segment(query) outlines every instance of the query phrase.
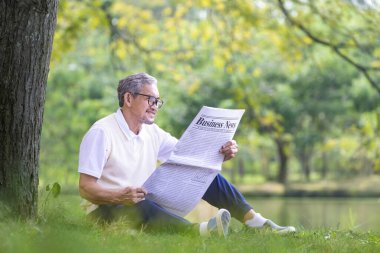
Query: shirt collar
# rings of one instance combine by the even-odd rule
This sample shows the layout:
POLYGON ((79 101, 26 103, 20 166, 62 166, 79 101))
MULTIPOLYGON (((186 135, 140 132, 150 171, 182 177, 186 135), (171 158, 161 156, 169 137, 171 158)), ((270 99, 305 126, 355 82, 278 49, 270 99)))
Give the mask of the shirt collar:
POLYGON ((143 132, 144 126, 142 125, 141 129, 138 135, 137 135, 132 131, 130 129, 122 113, 121 108, 119 108, 116 112, 116 119, 118 123, 119 126, 128 139, 138 138, 143 132))

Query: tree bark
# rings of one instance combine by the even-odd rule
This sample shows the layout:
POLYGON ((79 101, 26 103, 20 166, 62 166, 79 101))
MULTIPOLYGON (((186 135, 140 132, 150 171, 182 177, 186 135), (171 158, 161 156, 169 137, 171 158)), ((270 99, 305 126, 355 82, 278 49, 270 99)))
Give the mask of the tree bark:
POLYGON ((38 181, 38 165, 45 93, 54 33, 55 29, 58 0, 0 0, 0 80, 2 90, 0 96, 0 121, 1 125, 0 132, 0 200, 15 217, 26 218, 34 218, 37 213, 38 181))

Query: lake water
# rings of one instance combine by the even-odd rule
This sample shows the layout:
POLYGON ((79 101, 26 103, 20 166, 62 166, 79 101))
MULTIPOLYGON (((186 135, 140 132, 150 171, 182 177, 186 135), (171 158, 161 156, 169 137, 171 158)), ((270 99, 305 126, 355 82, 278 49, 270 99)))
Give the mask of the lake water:
MULTIPOLYGON (((370 231, 380 235, 380 198, 295 198, 249 198, 248 200, 257 212, 281 225, 292 225, 299 229, 350 229, 357 231, 365 232, 370 231)), ((205 202, 201 202, 188 216, 189 219, 195 222, 203 221, 214 215, 216 209, 205 202)))

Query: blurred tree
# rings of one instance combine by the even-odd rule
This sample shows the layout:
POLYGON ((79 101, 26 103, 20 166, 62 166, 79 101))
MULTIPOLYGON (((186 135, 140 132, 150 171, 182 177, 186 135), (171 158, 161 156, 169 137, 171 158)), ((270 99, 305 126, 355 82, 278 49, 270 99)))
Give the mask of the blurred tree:
POLYGON ((278 4, 282 12, 290 24, 298 28, 310 39, 315 43, 330 48, 335 54, 358 70, 368 81, 380 96, 380 46, 379 42, 380 26, 380 4, 374 1, 332 1, 320 0, 314 1, 282 0, 278 0, 278 4))
POLYGON ((2 91, 0 97, 1 127, 0 136, 1 142, 0 151, 0 201, 10 208, 12 215, 23 218, 35 218, 37 211, 38 168, 40 145, 40 137, 45 96, 45 91, 56 19, 58 1, 38 1, 24 0, 13 1, 1 0, 0 5, 0 71, 2 91))
MULTIPOLYGON (((89 1, 61 0, 53 63, 60 67, 51 78, 51 85, 48 89, 54 99, 48 101, 51 106, 48 116, 65 126, 64 132, 47 126, 45 142, 47 147, 54 144, 52 136, 62 141, 56 149, 45 150, 43 162, 47 162, 52 151, 60 153, 62 166, 75 167, 74 163, 66 156, 77 156, 74 140, 84 132, 95 119, 114 106, 110 101, 114 101, 113 92, 117 81, 129 73, 144 71, 158 77, 161 95, 166 102, 156 121, 160 126, 179 137, 202 105, 247 109, 236 138, 249 150, 239 157, 245 161, 226 166, 244 166, 244 171, 263 173, 270 179, 286 182, 289 167, 289 161, 295 161, 295 156, 299 157, 307 178, 316 163, 321 168, 320 162, 310 163, 326 154, 325 162, 335 157, 331 152, 336 152, 337 144, 328 150, 324 145, 334 138, 353 136, 358 132, 336 131, 354 123, 361 117, 355 112, 366 108, 371 112, 377 109, 377 96, 358 87, 354 95, 350 95, 352 78, 357 78, 349 67, 346 79, 344 70, 348 65, 336 68, 326 63, 320 65, 314 58, 322 57, 331 58, 332 53, 313 43, 306 33, 295 32, 293 28, 286 23, 276 0, 266 1, 236 1, 214 0, 172 1, 151 0, 147 1, 97 0, 89 1), (78 56, 67 60, 69 51, 75 52, 78 56), (73 63, 77 65, 74 71, 70 67, 73 63), (66 81, 70 89, 63 88, 66 81), (359 101, 364 97, 369 99, 364 102, 359 101), (334 79, 335 70, 339 76, 334 79), (70 119, 61 117, 68 114, 70 119), (58 97, 61 92, 66 97, 58 97), (347 123, 350 116, 353 120, 347 123)), ((305 7, 294 14, 298 19, 307 20, 303 24, 313 24, 307 15, 307 6, 314 3, 295 1, 294 11, 304 2, 305 7)), ((332 35, 333 24, 320 22, 313 25, 322 34, 332 35)), ((339 25, 339 29, 347 25, 348 29, 355 28, 357 18, 352 11, 353 20, 339 25)), ((332 8, 334 3, 319 1, 317 6, 323 10, 332 8)), ((378 52, 370 47, 371 60, 376 59, 378 52)), ((361 56, 353 53, 354 59, 366 60, 361 56)), ((368 37, 368 43, 375 47, 375 41, 368 37)), ((293 11, 293 6, 285 4, 287 10, 293 11)), ((360 21, 361 28, 371 28, 360 21)), ((358 36, 358 30, 353 30, 352 35, 358 36)), ((376 70, 372 69, 367 73, 374 74, 376 70)), ((335 59, 333 64, 339 65, 335 59)))
MULTIPOLYGON (((353 111, 353 102, 347 90, 356 76, 356 72, 347 64, 338 64, 337 60, 323 53, 323 50, 318 50, 319 55, 315 57, 304 65, 304 69, 291 83, 294 93, 294 99, 301 105, 297 118, 296 127, 297 131, 295 140, 296 153, 300 161, 306 179, 310 180, 311 167, 310 163, 318 143, 323 143, 335 128, 350 117, 352 119, 356 116, 349 112, 353 111)), ((328 169, 328 162, 324 159, 322 165, 322 178, 326 177, 328 169)))
POLYGON ((42 132, 41 147, 41 159, 40 157, 41 169, 42 183, 48 183, 55 180, 65 184, 76 184, 78 151, 80 143, 85 133, 93 123, 101 117, 105 116, 115 111, 117 106, 116 86, 118 81, 113 75, 112 67, 108 64, 109 52, 106 47, 102 46, 107 43, 107 36, 99 35, 96 31, 91 38, 97 41, 91 41, 90 37, 80 40, 76 46, 76 50, 61 56, 60 63, 55 66, 51 73, 48 84, 47 89, 46 109, 44 115, 44 127, 42 132))

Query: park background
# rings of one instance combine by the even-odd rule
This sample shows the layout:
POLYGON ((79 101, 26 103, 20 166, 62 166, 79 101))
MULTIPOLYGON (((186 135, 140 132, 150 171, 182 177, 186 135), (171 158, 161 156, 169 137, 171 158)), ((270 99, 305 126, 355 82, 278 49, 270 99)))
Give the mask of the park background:
POLYGON ((179 138, 202 105, 227 108, 242 108, 246 110, 235 138, 239 144, 239 155, 223 167, 223 174, 244 191, 252 195, 323 196, 350 197, 380 196, 380 74, 379 10, 372 5, 353 1, 287 1, 282 9, 277 1, 83 1, 60 1, 45 107, 40 160, 40 186, 57 181, 62 185, 64 190, 77 192, 77 165, 79 145, 85 133, 96 120, 115 111, 118 105, 116 90, 119 80, 132 73, 147 72, 158 79, 161 96, 165 102, 157 117, 157 124, 179 138), (290 15, 292 23, 287 20, 286 15, 290 15))
MULTIPOLYGON (((238 186, 261 211, 278 221, 292 223, 300 229, 346 229, 363 232, 369 231, 380 232, 380 223, 375 213, 380 207, 380 84, 380 7, 379 1, 319 0, 313 1, 291 0, 247 1, 197 0, 193 1, 167 0, 132 1, 122 0, 60 0, 45 103, 40 154, 40 201, 46 201, 53 182, 60 184, 60 196, 79 216, 78 175, 77 170, 79 145, 85 133, 95 121, 115 111, 118 107, 116 88, 120 79, 137 72, 146 72, 157 78, 161 96, 165 103, 159 112, 156 122, 159 126, 179 138, 202 105, 216 107, 246 109, 235 137, 239 145, 238 157, 224 164, 222 174, 238 186)), ((199 213, 211 214, 204 202, 190 217, 197 221, 199 213)), ((323 237, 334 237, 334 233, 326 232, 323 237)), ((43 212, 48 202, 42 202, 43 212)))
POLYGON ((78 1, 63 0, 59 2, 58 22, 55 35, 45 106, 40 163, 42 184, 57 179, 63 184, 75 185, 79 144, 86 131, 96 120, 115 111, 118 107, 116 89, 119 80, 132 73, 145 72, 157 77, 162 97, 165 103, 157 118, 157 124, 178 138, 203 105, 227 108, 242 108, 246 110, 235 138, 240 146, 239 156, 225 166, 224 172, 236 183, 275 181, 282 183, 348 179, 380 175, 380 140, 378 135, 380 127, 380 53, 378 20, 380 11, 364 4, 353 4, 348 1, 286 2, 287 10, 294 20, 294 26, 287 20, 276 1, 132 1, 78 1), (316 39, 328 43, 327 45, 316 42, 295 25, 305 26, 316 39))
POLYGON ((116 88, 119 80, 130 74, 145 71, 158 79, 160 92, 165 104, 158 114, 157 124, 179 138, 202 105, 227 108, 242 108, 246 110, 235 138, 239 144, 240 150, 236 159, 224 165, 223 174, 244 191, 252 195, 333 196, 380 196, 380 88, 380 73, 379 10, 365 3, 345 1, 287 1, 281 9, 278 1, 80 1, 60 0, 46 99, 40 158, 40 187, 56 181, 67 191, 77 192, 77 165, 79 145, 85 133, 96 120, 115 111, 118 107, 116 88), (293 23, 288 21, 285 14, 290 15, 293 23), (365 67, 363 72, 357 65, 365 67), (298 27, 304 27, 307 33, 298 27))

